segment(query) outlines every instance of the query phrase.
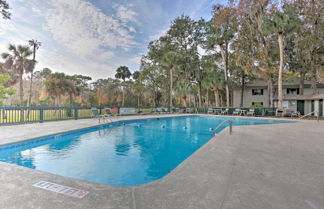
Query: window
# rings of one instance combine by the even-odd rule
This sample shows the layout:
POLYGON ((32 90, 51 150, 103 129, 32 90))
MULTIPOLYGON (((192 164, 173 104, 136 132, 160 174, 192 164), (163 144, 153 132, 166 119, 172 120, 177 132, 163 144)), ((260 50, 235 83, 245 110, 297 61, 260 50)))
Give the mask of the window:
POLYGON ((252 89, 252 95, 263 95, 263 89, 252 89))
POLYGON ((252 102, 252 106, 256 105, 259 106, 263 106, 263 102, 252 102))
POLYGON ((299 88, 287 88, 287 95, 299 95, 299 88))

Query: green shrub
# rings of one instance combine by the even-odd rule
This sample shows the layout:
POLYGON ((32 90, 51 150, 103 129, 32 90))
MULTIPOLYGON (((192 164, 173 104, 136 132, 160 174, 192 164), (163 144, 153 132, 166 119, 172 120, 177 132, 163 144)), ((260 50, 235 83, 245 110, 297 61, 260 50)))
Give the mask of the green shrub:
POLYGON ((260 108, 264 106, 260 104, 259 104, 255 104, 250 107, 255 108, 260 108))

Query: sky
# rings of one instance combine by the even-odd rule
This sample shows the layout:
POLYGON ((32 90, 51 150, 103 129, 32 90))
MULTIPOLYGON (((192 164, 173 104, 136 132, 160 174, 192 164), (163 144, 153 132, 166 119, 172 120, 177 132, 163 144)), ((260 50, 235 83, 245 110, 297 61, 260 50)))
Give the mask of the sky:
POLYGON ((27 40, 38 40, 42 44, 36 55, 37 63, 36 70, 40 70, 46 67, 55 72, 64 72, 68 74, 80 74, 90 76, 94 79, 114 77, 115 71, 119 66, 126 65, 133 72, 139 69, 140 57, 147 52, 147 47, 149 42, 158 38, 166 32, 173 19, 183 14, 197 20, 201 18, 210 19, 212 5, 223 2, 220 0, 107 0, 7 0, 10 6, 12 15, 11 20, 0 19, 0 52, 6 52, 9 43, 16 44, 28 44, 27 40))

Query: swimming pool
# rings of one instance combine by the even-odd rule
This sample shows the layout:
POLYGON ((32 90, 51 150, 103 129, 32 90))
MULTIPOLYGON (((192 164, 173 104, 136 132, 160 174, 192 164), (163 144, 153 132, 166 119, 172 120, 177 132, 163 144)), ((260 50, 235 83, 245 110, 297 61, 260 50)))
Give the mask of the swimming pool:
POLYGON ((213 129, 223 121, 228 119, 232 120, 234 126, 263 124, 286 123, 286 121, 256 120, 256 119, 214 117, 206 116, 183 116, 179 117, 158 118, 141 120, 119 122, 51 136, 39 138, 31 141, 0 147, 0 161, 11 163, 55 174, 108 185, 119 186, 132 186, 147 183, 162 178, 213 137, 213 129))

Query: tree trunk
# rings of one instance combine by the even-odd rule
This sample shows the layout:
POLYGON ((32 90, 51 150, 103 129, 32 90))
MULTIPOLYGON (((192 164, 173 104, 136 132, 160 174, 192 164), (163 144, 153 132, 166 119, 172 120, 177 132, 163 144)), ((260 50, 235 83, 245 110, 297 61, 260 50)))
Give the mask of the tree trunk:
POLYGON ((170 71, 170 85, 169 100, 169 107, 171 111, 172 105, 172 95, 173 81, 173 74, 172 70, 173 70, 171 66, 170 71))
POLYGON ((224 66, 224 78, 225 82, 226 96, 226 106, 229 107, 230 105, 230 101, 228 80, 228 69, 227 54, 223 46, 223 44, 219 44, 220 49, 223 62, 224 66))
POLYGON ((20 103, 22 106, 23 102, 23 94, 24 96, 23 87, 23 74, 22 72, 19 76, 19 85, 20 99, 20 103))
POLYGON ((313 91, 313 94, 317 94, 317 87, 316 83, 317 79, 317 74, 316 70, 313 66, 309 66, 311 67, 312 76, 311 83, 311 87, 313 91))
MULTIPOLYGON (((33 81, 33 71, 35 66, 36 58, 36 45, 34 45, 33 48, 33 68, 32 68, 30 73, 31 73, 30 83, 29 94, 27 106, 29 107, 31 105, 32 95, 33 91, 32 93, 33 81)), ((28 114, 29 116, 29 112, 28 110, 28 114)))
POLYGON ((27 105, 28 107, 31 106, 32 95, 33 91, 32 93, 33 85, 33 70, 31 73, 30 84, 29 93, 28 104, 27 105))
POLYGON ((220 103, 219 92, 218 88, 215 88, 214 92, 215 100, 215 105, 216 107, 220 107, 220 103))
POLYGON ((71 93, 69 95, 69 101, 71 107, 72 105, 72 103, 73 97, 71 93))
POLYGON ((283 108, 283 104, 282 106, 283 101, 283 97, 282 80, 282 74, 284 61, 283 43, 283 35, 284 34, 280 33, 278 35, 278 41, 280 53, 280 59, 278 77, 278 108, 281 109, 283 108))
POLYGON ((268 103, 269 107, 273 107, 274 106, 273 103, 273 86, 272 79, 271 76, 268 80, 268 103))
POLYGON ((124 107, 125 97, 125 80, 123 80, 123 84, 122 97, 122 107, 124 107))
POLYGON ((209 90, 207 87, 206 92, 206 99, 207 107, 209 107, 209 90))
POLYGON ((192 103, 191 105, 191 95, 189 93, 188 98, 188 103, 191 108, 192 103))
POLYGON ((299 93, 300 95, 304 95, 304 84, 305 76, 305 72, 300 72, 300 86, 299 93))
POLYGON ((241 90, 241 94, 240 107, 243 107, 244 101, 244 95, 245 81, 245 74, 243 71, 242 76, 242 81, 241 90))
POLYGON ((201 92, 201 84, 202 83, 198 82, 198 104, 200 108, 202 105, 201 92))

